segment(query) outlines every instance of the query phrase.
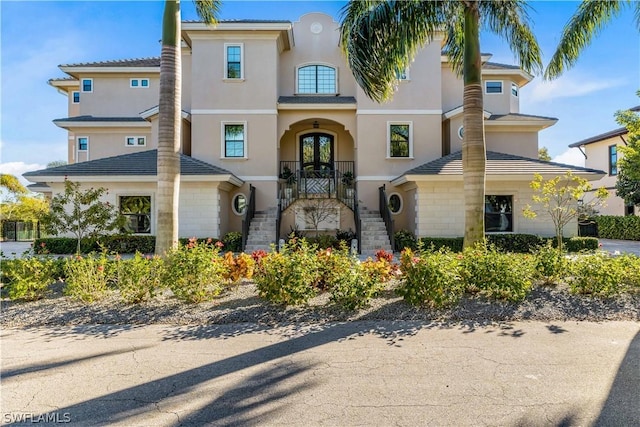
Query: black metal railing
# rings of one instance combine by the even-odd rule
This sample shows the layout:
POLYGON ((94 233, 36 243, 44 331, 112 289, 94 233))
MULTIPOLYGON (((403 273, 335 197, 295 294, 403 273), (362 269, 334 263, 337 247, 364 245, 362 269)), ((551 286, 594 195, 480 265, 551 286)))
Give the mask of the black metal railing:
POLYGON ((362 237, 361 234, 362 226, 359 211, 359 206, 357 196, 357 192, 354 196, 353 201, 354 205, 353 206, 354 222, 356 230, 356 236, 358 247, 358 251, 359 255, 362 251, 361 246, 362 237))
POLYGON ((300 169, 300 161, 281 161, 279 176, 281 180, 279 191, 279 200, 282 206, 282 210, 286 210, 294 201, 300 198, 313 198, 322 197, 338 199, 353 210, 355 206, 355 177, 353 161, 341 161, 333 162, 333 169, 319 170, 300 169))
POLYGON ((242 250, 245 250, 250 228, 251 221, 254 217, 255 213, 255 187, 250 184, 249 187, 249 199, 244 216, 242 222, 242 250))
POLYGON ((276 221, 276 237, 275 235, 276 249, 277 247, 279 252, 280 248, 280 244, 279 244, 281 227, 282 215, 282 200, 279 196, 278 203, 276 221))
POLYGON ((388 201, 386 193, 385 185, 379 187, 379 208, 380 214, 385 224, 392 250, 395 251, 394 234, 394 221, 391 212, 389 208, 388 201))

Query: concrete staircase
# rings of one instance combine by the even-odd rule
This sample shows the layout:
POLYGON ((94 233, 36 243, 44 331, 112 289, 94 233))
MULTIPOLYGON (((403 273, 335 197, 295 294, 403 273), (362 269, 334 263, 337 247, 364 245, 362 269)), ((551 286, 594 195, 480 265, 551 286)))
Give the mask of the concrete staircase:
POLYGON ((360 208, 360 216, 362 225, 361 236, 362 240, 361 245, 361 255, 366 256, 373 256, 377 250, 382 249, 391 252, 392 250, 385 225, 383 219, 378 211, 372 211, 365 208, 360 208))
POLYGON ((270 208, 265 211, 256 211, 254 217, 251 222, 245 250, 246 253, 250 253, 256 250, 264 250, 269 251, 271 243, 278 243, 275 241, 276 230, 277 208, 270 208))

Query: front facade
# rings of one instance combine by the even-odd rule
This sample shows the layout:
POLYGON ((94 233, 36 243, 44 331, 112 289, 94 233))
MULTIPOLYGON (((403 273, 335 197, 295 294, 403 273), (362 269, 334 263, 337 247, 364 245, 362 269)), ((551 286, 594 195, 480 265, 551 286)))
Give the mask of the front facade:
MULTIPOLYGON (((622 156, 619 147, 626 145, 628 130, 623 127, 607 132, 570 144, 569 147, 577 148, 582 152, 585 157, 585 163, 587 167, 603 170, 607 173, 599 179, 591 180, 591 184, 593 188, 605 188, 609 193, 606 204, 598 209, 600 214, 605 215, 640 215, 640 207, 626 204, 624 200, 616 195, 616 185, 618 174, 618 162, 622 156)), ((640 106, 632 109, 632 111, 640 111, 640 106)))
MULTIPOLYGON (((408 69, 398 71, 398 88, 393 100, 381 105, 367 98, 356 83, 339 48, 338 24, 329 15, 310 13, 295 21, 222 21, 214 28, 198 22, 183 22, 182 73, 182 154, 190 169, 182 171, 179 218, 181 236, 220 237, 230 231, 241 231, 249 203, 258 211, 276 212, 277 229, 271 242, 293 230, 358 230, 360 211, 389 211, 395 230, 407 229, 419 236, 462 236, 464 228, 461 166, 463 84, 441 51, 442 39, 425 46, 408 69), (314 221, 308 214, 321 208, 330 213, 314 221)), ((131 228, 136 232, 155 234, 155 170, 152 166, 157 146, 158 122, 159 57, 61 66, 67 77, 49 82, 69 97, 69 116, 53 122, 69 132, 69 165, 25 174, 39 192, 60 192, 65 178, 110 188, 109 197, 131 216, 131 228), (147 152, 140 162, 129 160, 147 152), (136 213, 133 202, 145 207, 136 213)), ((489 54, 483 57, 486 144, 488 149, 486 214, 487 232, 514 232, 553 235, 553 228, 546 220, 525 220, 520 211, 532 199, 528 184, 536 171, 552 177, 570 171, 593 180, 599 171, 537 161, 539 131, 556 123, 556 119, 519 113, 520 89, 533 78, 515 66, 489 62, 489 54)))

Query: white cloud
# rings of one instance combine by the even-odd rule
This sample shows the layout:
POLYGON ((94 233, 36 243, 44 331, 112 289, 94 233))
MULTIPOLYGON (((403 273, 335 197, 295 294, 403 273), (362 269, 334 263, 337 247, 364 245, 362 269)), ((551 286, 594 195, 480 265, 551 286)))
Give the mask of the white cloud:
POLYGON ((28 163, 23 162, 8 162, 6 163, 0 163, 0 173, 10 174, 16 176, 24 186, 26 186, 32 183, 28 181, 22 177, 22 174, 27 172, 32 171, 43 169, 47 166, 35 163, 28 163))
POLYGON ((570 148, 552 159, 552 162, 584 167, 585 165, 585 158, 581 151, 576 148, 570 148))
POLYGON ((624 85, 625 83, 624 79, 607 79, 591 77, 574 76, 564 76, 556 80, 550 81, 537 80, 531 83, 531 87, 528 88, 530 92, 528 96, 528 102, 535 103, 549 102, 561 98, 571 98, 585 96, 597 92, 624 85))

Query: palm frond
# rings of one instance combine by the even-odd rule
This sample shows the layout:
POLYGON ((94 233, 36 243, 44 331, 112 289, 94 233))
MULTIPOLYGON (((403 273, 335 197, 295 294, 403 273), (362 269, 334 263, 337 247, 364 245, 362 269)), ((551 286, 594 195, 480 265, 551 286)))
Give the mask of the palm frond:
POLYGON ((453 70, 459 77, 462 76, 464 55, 464 20, 461 14, 457 16, 452 16, 450 20, 444 47, 444 52, 449 59, 449 62, 453 70))
POLYGON ((543 68, 541 50, 530 26, 529 7, 523 0, 484 0, 479 3, 480 15, 483 26, 502 37, 507 41, 521 68, 532 74, 540 74, 543 68))
MULTIPOLYGON (((544 74, 545 79, 551 79, 559 77, 563 72, 575 65, 582 50, 590 44, 592 40, 604 27, 610 20, 620 12, 622 1, 608 0, 609 1, 597 0, 583 0, 578 9, 564 28, 559 44, 544 74)), ((640 6, 636 5, 636 19, 640 27, 640 6)), ((623 2, 629 4, 629 0, 623 2)))
POLYGON ((379 102, 389 99, 395 90, 397 79, 397 72, 406 68, 413 60, 417 51, 435 36, 445 22, 443 3, 449 2, 427 2, 415 0, 399 1, 371 0, 352 0, 342 9, 342 22, 340 30, 341 45, 356 81, 369 97, 379 102))
POLYGON ((210 24, 216 24, 218 20, 218 17, 222 2, 219 0, 194 0, 194 3, 197 14, 205 23, 210 24))

